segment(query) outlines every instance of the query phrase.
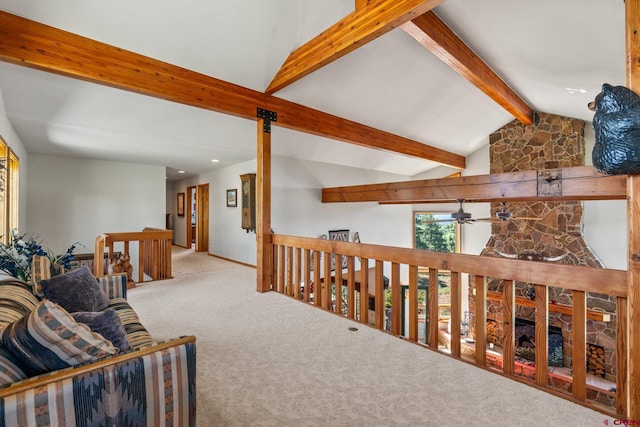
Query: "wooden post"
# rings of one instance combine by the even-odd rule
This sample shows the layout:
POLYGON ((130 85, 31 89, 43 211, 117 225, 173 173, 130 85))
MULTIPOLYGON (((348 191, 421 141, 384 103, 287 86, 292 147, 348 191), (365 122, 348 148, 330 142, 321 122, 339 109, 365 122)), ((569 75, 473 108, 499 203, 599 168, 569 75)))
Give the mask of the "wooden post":
POLYGON ((545 388, 548 384, 548 312, 548 286, 535 284, 535 291, 535 364, 536 384, 545 388))
POLYGON ((260 118, 257 121, 257 240, 257 292, 270 292, 273 266, 272 264, 271 233, 271 134, 264 131, 264 119, 260 118))
POLYGON ((461 281, 461 273, 452 270, 451 275, 451 316, 450 321, 451 329, 450 327, 451 339, 451 354, 456 357, 460 357, 461 351, 461 347, 460 342, 461 336, 462 306, 461 281))
POLYGON ((439 320, 438 291, 439 287, 438 280, 438 269, 433 268, 429 268, 428 306, 429 307, 428 326, 428 346, 433 350, 438 350, 439 338, 438 324, 439 320))
MULTIPOLYGON (((627 419, 640 419, 640 175, 629 176, 627 181, 628 217, 628 291, 627 306, 628 310, 626 338, 627 345, 626 354, 619 355, 619 357, 627 357, 628 362, 627 381, 628 392, 627 399, 627 419)), ((640 33, 640 0, 625 0, 626 28, 626 56, 627 84, 628 88, 638 93, 640 89, 640 33)))
POLYGON ((400 336, 402 329, 402 304, 403 300, 402 291, 402 287, 400 281, 400 267, 399 263, 391 263, 391 280, 390 285, 392 302, 391 311, 391 333, 396 336, 400 336))
POLYGON ((410 265, 409 268, 409 314, 408 312, 409 320, 409 327, 408 336, 410 341, 417 342, 419 337, 418 336, 418 267, 414 265, 410 265))
POLYGON ((572 342, 573 397, 581 401, 585 401, 587 396, 586 381, 586 321, 586 293, 582 291, 572 291, 572 318, 573 316, 572 342))
POLYGON ((381 260, 375 260, 375 289, 374 293, 375 299, 375 327, 380 330, 385 330, 385 301, 383 261, 381 260))
POLYGON ((504 325, 503 348, 503 373, 510 376, 514 375, 515 361, 515 338, 514 334, 515 326, 514 281, 512 280, 503 280, 503 319, 504 325))
POLYGON ((365 258, 361 258, 360 261, 360 323, 368 324, 369 320, 368 316, 369 308, 369 261, 365 258))
POLYGON ((475 275, 475 347, 475 361, 477 366, 486 367, 486 313, 487 287, 485 281, 485 277, 480 275, 475 275))

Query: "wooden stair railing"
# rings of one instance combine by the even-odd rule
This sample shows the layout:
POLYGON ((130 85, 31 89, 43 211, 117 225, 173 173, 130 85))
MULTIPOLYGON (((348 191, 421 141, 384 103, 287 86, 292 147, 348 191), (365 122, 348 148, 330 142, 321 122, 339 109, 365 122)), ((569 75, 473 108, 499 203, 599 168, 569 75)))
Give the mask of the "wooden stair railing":
MULTIPOLYGON (((486 342, 486 308, 488 299, 502 299, 505 319, 512 319, 504 325, 502 365, 502 374, 612 416, 621 416, 626 410, 625 392, 615 393, 617 401, 615 407, 604 407, 588 397, 586 362, 587 319, 607 322, 613 313, 603 313, 587 310, 585 296, 588 291, 617 297, 618 304, 616 312, 618 323, 627 321, 625 311, 628 292, 626 271, 529 261, 493 258, 462 254, 440 253, 421 250, 281 235, 272 235, 272 290, 333 313, 371 326, 418 344, 418 270, 428 269, 430 281, 428 307, 434 321, 428 322, 428 340, 423 344, 431 350, 443 352, 439 347, 437 277, 440 270, 451 272, 451 347, 446 354, 488 368, 487 346, 477 344, 486 342), (562 392, 552 386, 552 373, 548 368, 547 330, 548 314, 552 310, 571 315, 573 319, 571 335, 573 346, 572 358, 571 391, 562 392), (529 381, 516 374, 514 347, 516 305, 526 305, 535 309, 536 327, 535 331, 536 351, 535 377, 529 381), (475 292, 475 355, 471 361, 461 353, 461 323, 462 317, 461 278, 466 273, 475 292), (550 286, 572 290, 573 306, 553 304, 548 301, 548 290, 550 286), (514 295, 515 281, 536 284, 536 301, 525 301, 514 295), (390 329, 386 327, 385 287, 383 282, 385 266, 390 278, 390 329), (504 280, 504 291, 499 293, 486 290, 488 277, 504 280), (401 294, 400 271, 408 272, 408 298, 401 294), (405 334, 401 333, 402 312, 404 301, 408 326, 405 334), (346 268, 332 270, 332 256, 337 267, 346 256, 346 268), (373 294, 374 302, 370 307, 368 294, 373 294), (374 318, 370 320, 368 311, 374 309, 374 318), (361 260, 357 271, 355 259, 361 260)), ((627 358, 616 357, 616 388, 620 391, 627 374, 627 358)), ((625 341, 624 328, 619 327, 617 342, 625 341)))
POLYGON ((172 279, 171 253, 172 235, 172 230, 155 229, 148 227, 141 232, 131 232, 105 233, 98 236, 95 241, 94 262, 94 275, 104 271, 104 254, 106 249, 108 252, 108 260, 112 260, 115 252, 113 247, 119 243, 123 244, 123 252, 129 253, 130 245, 131 242, 138 242, 138 278, 137 282, 144 282, 144 275, 146 274, 154 280, 172 279))

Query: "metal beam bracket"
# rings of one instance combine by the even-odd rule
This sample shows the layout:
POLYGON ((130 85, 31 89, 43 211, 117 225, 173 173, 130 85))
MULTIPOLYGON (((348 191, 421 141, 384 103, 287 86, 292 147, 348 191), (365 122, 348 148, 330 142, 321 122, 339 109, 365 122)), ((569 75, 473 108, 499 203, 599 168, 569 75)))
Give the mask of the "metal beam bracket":
POLYGON ((562 169, 549 169, 547 170, 539 170, 537 173, 537 196, 562 196, 562 169))
POLYGON ((266 133, 271 133, 271 121, 277 121, 277 112, 266 110, 267 109, 257 108, 257 117, 264 119, 263 131, 266 133))

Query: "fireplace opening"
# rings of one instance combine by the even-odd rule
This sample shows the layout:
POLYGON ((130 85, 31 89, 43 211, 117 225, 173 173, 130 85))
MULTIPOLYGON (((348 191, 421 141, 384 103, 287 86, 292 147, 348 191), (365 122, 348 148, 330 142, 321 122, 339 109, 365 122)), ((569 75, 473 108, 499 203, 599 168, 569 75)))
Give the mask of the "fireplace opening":
MULTIPOLYGON (((535 362, 535 322, 530 320, 519 318, 515 318, 515 356, 531 362, 535 362)), ((553 326, 548 326, 548 366, 563 367, 563 345, 562 332, 561 328, 553 326)))

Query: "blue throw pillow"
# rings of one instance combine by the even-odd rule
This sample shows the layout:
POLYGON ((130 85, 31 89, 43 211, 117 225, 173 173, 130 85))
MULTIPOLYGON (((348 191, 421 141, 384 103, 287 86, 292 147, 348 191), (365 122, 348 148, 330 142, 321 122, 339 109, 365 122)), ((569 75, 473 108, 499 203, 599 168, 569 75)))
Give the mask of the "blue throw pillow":
POLYGON ((26 378, 25 368, 19 360, 8 350, 0 343, 0 387, 19 381, 26 378))
POLYGON ((112 307, 100 312, 75 312, 70 314, 78 323, 82 323, 86 325, 93 331, 101 335, 110 342, 122 352, 127 351, 131 349, 124 327, 116 311, 112 307))
POLYGON ((28 370, 27 375, 37 375, 42 373, 77 365, 85 362, 94 361, 118 353, 118 349, 102 336, 90 330, 88 326, 76 322, 63 308, 48 300, 44 300, 35 307, 34 311, 6 327, 0 334, 0 341, 22 364, 28 370))
POLYGON ((68 312, 96 312, 106 308, 109 304, 108 298, 101 288, 88 267, 83 266, 67 273, 44 280, 40 282, 44 294, 46 298, 58 304, 68 312))

